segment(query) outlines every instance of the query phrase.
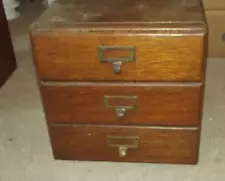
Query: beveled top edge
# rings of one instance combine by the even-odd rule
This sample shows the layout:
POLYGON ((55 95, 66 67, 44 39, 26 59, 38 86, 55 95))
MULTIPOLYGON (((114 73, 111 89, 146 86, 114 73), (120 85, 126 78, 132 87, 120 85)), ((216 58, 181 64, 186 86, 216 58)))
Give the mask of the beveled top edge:
POLYGON ((37 21, 32 24, 30 30, 39 29, 45 30, 56 29, 58 30, 63 28, 74 29, 74 31, 86 30, 88 31, 93 30, 106 31, 114 29, 119 29, 117 31, 128 29, 144 29, 153 30, 163 28, 172 29, 180 29, 184 28, 186 32, 188 29, 206 29, 206 23, 204 15, 204 12, 199 0, 172 0, 168 1, 160 0, 117 0, 113 1, 109 0, 99 0, 93 4, 93 0, 56 0, 51 7, 44 12, 37 21), (129 7, 125 5, 129 4, 129 7), (126 6, 126 8, 122 7, 126 6))

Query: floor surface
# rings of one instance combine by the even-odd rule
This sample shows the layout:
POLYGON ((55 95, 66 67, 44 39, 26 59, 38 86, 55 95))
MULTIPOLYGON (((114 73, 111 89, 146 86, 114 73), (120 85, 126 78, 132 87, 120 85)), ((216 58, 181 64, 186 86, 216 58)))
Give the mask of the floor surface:
POLYGON ((140 180, 147 181, 225 181, 225 83, 225 59, 208 59, 207 81, 206 88, 204 112, 199 164, 194 166, 184 165, 156 164, 124 163, 92 162, 64 161, 57 161, 53 159, 45 121, 36 82, 28 35, 28 26, 40 13, 43 9, 42 5, 33 4, 22 7, 22 14, 20 18, 9 23, 12 32, 13 42, 16 54, 18 64, 18 68, 8 81, 0 91, 0 181, 104 181, 136 181, 140 180))

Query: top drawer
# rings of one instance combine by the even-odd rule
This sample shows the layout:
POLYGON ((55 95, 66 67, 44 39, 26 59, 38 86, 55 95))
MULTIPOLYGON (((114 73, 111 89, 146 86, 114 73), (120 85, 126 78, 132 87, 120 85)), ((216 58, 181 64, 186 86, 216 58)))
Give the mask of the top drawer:
POLYGON ((111 81, 115 80, 128 81, 199 81, 203 79, 204 75, 204 35, 172 35, 158 35, 146 34, 148 35, 138 34, 113 34, 109 35, 103 34, 68 34, 60 33, 58 34, 35 34, 31 37, 33 46, 33 50, 39 75, 42 80, 58 80, 97 81, 111 81))

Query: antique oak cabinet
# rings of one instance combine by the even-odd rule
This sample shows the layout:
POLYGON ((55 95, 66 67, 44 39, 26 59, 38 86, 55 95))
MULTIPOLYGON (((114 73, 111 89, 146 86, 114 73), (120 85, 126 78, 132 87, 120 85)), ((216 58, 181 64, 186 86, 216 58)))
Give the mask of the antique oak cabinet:
POLYGON ((66 0, 56 0, 50 8, 46 10, 30 28, 30 36, 39 86, 50 137, 53 152, 55 159, 72 160, 81 160, 164 163, 194 164, 198 163, 205 77, 207 33, 207 26, 201 1, 197 0, 66 0))

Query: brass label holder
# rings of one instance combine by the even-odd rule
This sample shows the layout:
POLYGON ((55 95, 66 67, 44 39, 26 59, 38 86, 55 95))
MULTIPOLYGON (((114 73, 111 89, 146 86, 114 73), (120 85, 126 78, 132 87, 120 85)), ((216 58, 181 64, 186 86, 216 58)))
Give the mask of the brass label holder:
POLYGON ((101 64, 102 63, 111 63, 113 64, 113 68, 115 73, 121 73, 121 68, 123 63, 132 62, 136 61, 136 54, 135 56, 136 48, 133 46, 98 46, 99 52, 99 56, 101 64), (128 50, 130 53, 131 54, 127 57, 110 58, 106 58, 104 54, 105 50, 106 51, 108 50, 128 50))
POLYGON ((131 149, 138 149, 139 147, 139 137, 135 136, 107 136, 107 142, 109 147, 113 148, 117 148, 119 153, 119 156, 122 157, 126 157, 127 153, 128 150, 131 149), (133 143, 131 144, 125 144, 113 143, 113 141, 119 141, 117 140, 133 141, 133 143))
POLYGON ((115 109, 116 113, 118 119, 119 117, 119 119, 124 117, 127 110, 134 110, 136 108, 137 100, 137 96, 119 96, 105 95, 104 98, 105 107, 107 108, 111 108, 115 109), (129 100, 133 101, 131 105, 110 105, 109 101, 114 99, 129 100))

